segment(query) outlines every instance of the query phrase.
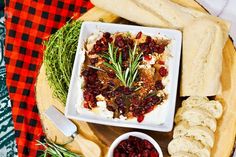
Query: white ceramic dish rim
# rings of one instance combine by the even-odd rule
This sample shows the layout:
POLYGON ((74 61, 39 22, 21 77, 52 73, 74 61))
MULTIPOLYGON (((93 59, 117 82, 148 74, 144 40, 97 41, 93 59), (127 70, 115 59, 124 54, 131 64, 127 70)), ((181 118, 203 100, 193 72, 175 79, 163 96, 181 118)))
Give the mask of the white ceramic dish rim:
POLYGON ((163 157, 163 153, 158 143, 150 136, 144 133, 138 132, 130 132, 123 134, 119 136, 119 137, 114 140, 110 147, 108 151, 108 153, 107 157, 113 157, 113 152, 116 146, 123 140, 128 139, 129 136, 134 136, 138 137, 142 139, 145 139, 152 143, 155 148, 158 152, 159 153, 159 157, 163 157))
MULTIPOLYGON (((109 125, 124 127, 138 128, 143 129, 159 131, 167 132, 172 130, 173 126, 174 113, 175 109, 175 105, 177 89, 178 79, 180 57, 181 49, 182 35, 180 31, 176 30, 169 29, 157 28, 138 26, 118 24, 112 24, 97 22, 84 22, 82 25, 75 60, 72 73, 71 81, 68 94, 65 111, 65 115, 69 118, 95 123, 109 125), (108 28, 112 27, 118 31, 124 29, 129 32, 129 29, 143 32, 147 31, 159 33, 160 36, 168 36, 166 37, 172 40, 175 40, 174 45, 175 61, 174 66, 175 70, 173 70, 173 76, 174 78, 171 85, 172 92, 170 98, 169 103, 172 104, 169 108, 167 112, 168 116, 163 124, 150 125, 141 123, 132 123, 124 121, 120 121, 116 119, 98 118, 92 118, 88 116, 81 115, 77 112, 76 101, 73 102, 74 99, 78 99, 78 95, 81 97, 81 94, 74 95, 76 94, 71 90, 73 89, 77 90, 74 84, 79 77, 78 70, 80 68, 78 62, 84 59, 80 55, 83 50, 84 38, 83 39, 84 34, 89 33, 85 30, 91 27, 108 28)), ((95 32, 98 30, 94 31, 95 32)))

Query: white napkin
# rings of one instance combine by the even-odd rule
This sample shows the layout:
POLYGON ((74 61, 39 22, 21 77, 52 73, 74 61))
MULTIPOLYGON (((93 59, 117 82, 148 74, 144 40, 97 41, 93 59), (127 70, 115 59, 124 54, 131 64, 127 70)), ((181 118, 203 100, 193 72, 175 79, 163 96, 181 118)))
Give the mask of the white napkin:
POLYGON ((198 2, 204 7, 212 14, 216 16, 218 16, 231 22, 231 26, 230 33, 229 33, 233 40, 234 40, 234 44, 236 48, 236 0, 201 0, 195 0, 198 2))

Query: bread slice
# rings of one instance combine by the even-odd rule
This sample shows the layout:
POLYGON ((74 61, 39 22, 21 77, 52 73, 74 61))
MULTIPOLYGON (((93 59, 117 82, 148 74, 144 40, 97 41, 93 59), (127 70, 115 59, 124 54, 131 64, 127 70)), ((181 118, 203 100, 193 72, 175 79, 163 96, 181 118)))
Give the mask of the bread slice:
POLYGON ((149 0, 148 2, 145 0, 133 0, 137 5, 149 11, 155 15, 159 17, 161 17, 169 22, 173 27, 181 29, 185 26, 192 22, 196 17, 206 16, 207 14, 197 10, 190 8, 185 7, 170 1, 171 0, 149 0))
POLYGON ((192 23, 185 27, 183 31, 183 43, 182 62, 180 88, 180 96, 213 96, 221 93, 221 87, 220 78, 222 70, 222 51, 224 47, 226 38, 228 34, 228 30, 226 24, 221 23, 213 18, 204 16, 198 18, 192 23), (225 26, 223 30, 223 25, 225 26))
POLYGON ((200 108, 194 108, 182 107, 180 108, 179 108, 176 114, 175 119, 175 123, 177 124, 181 121, 187 121, 190 126, 195 126, 199 125, 201 126, 205 126, 209 128, 214 132, 216 131, 216 124, 217 126, 216 120, 209 112, 204 110, 200 108))
POLYGON ((144 9, 140 7, 132 1, 130 0, 91 0, 92 3, 96 6, 100 8, 108 11, 114 14, 124 18, 130 21, 146 26, 152 26, 167 27, 171 27, 171 26, 168 21, 165 20, 160 17, 154 15, 147 10, 144 9))
POLYGON ((186 152, 178 152, 172 155, 170 156, 173 157, 197 157, 199 156, 186 152))
POLYGON ((206 146, 208 146, 212 148, 214 144, 214 135, 213 131, 206 127, 202 126, 194 126, 190 127, 187 121, 181 121, 175 126, 174 131, 173 138, 176 138, 182 136, 190 137, 194 138, 194 139, 199 141, 206 146))
POLYGON ((187 152, 196 155, 200 157, 210 157, 210 149, 207 147, 206 147, 198 141, 188 137, 177 137, 170 142, 168 146, 168 150, 169 154, 174 155, 175 153, 182 152, 187 152))
POLYGON ((193 108, 194 107, 198 107, 202 109, 204 109, 208 111, 210 113, 217 119, 218 119, 222 116, 223 110, 221 103, 218 101, 213 100, 211 101, 207 101, 209 100, 205 97, 189 97, 189 98, 182 102, 182 106, 185 107, 189 107, 193 108))
POLYGON ((209 99, 207 97, 201 96, 191 96, 187 98, 187 99, 182 102, 182 106, 186 106, 188 104, 203 104, 209 102, 209 99))

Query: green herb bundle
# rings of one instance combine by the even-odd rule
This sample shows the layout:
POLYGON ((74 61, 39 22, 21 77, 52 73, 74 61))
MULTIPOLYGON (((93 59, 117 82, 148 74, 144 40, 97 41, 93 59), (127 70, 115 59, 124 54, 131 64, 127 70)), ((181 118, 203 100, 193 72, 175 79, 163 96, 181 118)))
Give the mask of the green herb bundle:
POLYGON ((41 145, 46 149, 41 151, 45 152, 38 157, 47 157, 49 155, 52 157, 81 157, 83 156, 74 153, 70 151, 63 147, 66 145, 63 145, 57 144, 51 141, 45 139, 45 143, 43 143, 39 141, 37 141, 39 146, 40 145, 41 145))
POLYGON ((49 40, 45 41, 44 44, 45 48, 44 57, 44 62, 46 69, 46 75, 50 86, 53 90, 53 92, 54 96, 60 100, 61 102, 65 104, 68 91, 69 87, 70 79, 73 65, 77 47, 80 30, 82 22, 80 21, 69 21, 60 29, 54 34, 50 36, 49 40))

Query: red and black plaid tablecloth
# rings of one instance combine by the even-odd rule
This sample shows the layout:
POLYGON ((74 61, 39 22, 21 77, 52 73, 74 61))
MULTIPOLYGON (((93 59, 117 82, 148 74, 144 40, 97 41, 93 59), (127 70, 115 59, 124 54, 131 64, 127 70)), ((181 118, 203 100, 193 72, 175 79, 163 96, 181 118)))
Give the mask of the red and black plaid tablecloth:
POLYGON ((42 140, 44 136, 36 104, 34 88, 34 84, 43 58, 43 49, 42 42, 43 40, 62 26, 76 13, 79 15, 87 11, 93 5, 87 0, 22 0, 24 1, 16 0, 6 0, 6 4, 5 13, 7 14, 6 25, 5 57, 7 74, 7 85, 12 103, 12 110, 19 157, 26 156, 34 157, 39 155, 38 146, 36 146, 36 140, 42 140))

